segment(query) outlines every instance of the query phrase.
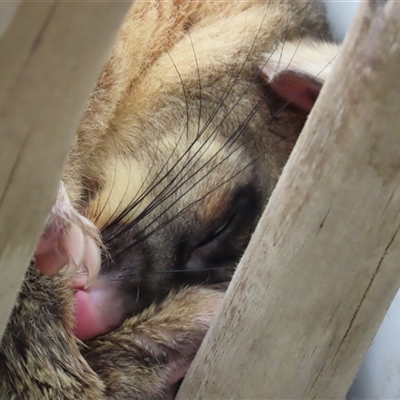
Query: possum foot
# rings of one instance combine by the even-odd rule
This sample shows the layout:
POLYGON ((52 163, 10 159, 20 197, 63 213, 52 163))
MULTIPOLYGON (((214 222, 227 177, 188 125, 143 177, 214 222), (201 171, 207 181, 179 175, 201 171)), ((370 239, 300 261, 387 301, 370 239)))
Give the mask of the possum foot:
POLYGON ((77 288, 90 286, 97 277, 101 263, 101 244, 99 232, 93 223, 83 216, 73 207, 63 184, 61 183, 59 189, 58 195, 52 208, 44 231, 36 248, 34 255, 36 263, 42 274, 47 275, 54 275, 64 268, 66 274, 71 277, 73 286, 77 288))

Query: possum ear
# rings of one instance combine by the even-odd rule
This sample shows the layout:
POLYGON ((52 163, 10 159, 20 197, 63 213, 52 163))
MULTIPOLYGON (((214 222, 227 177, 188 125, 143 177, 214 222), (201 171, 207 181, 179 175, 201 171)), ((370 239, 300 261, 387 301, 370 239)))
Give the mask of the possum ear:
POLYGON ((308 114, 313 106, 318 96, 323 83, 330 72, 332 68, 333 61, 337 54, 339 49, 338 45, 307 39, 297 42, 286 42, 272 53, 264 54, 264 62, 260 69, 263 79, 273 91, 278 96, 289 105, 301 113, 308 114))

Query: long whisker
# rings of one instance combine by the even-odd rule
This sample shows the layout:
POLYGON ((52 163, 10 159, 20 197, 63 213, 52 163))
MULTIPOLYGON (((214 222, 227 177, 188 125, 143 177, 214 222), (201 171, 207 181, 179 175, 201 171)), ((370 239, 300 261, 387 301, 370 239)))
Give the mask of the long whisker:
POLYGON ((175 270, 153 271, 146 271, 139 273, 131 273, 129 274, 119 275, 117 279, 130 278, 132 278, 145 275, 161 275, 170 274, 183 273, 198 272, 219 270, 228 269, 232 269, 232 268, 225 266, 220 266, 218 267, 202 268, 198 270, 185 270, 181 269, 175 270))
MULTIPOLYGON (((172 191, 174 194, 181 187, 186 183, 190 181, 196 174, 208 164, 215 159, 222 150, 226 150, 226 146, 233 138, 233 143, 237 140, 238 136, 242 133, 243 129, 248 123, 256 112, 258 108, 262 104, 262 100, 252 111, 248 117, 244 120, 237 131, 233 135, 229 137, 224 146, 222 146, 220 150, 197 170, 197 171, 188 177, 178 188, 174 187, 172 191)), ((188 189, 171 205, 159 215, 147 226, 142 230, 139 234, 149 227, 149 226, 154 224, 157 220, 161 218, 163 214, 167 211, 179 200, 186 194, 213 172, 216 168, 222 164, 238 150, 239 150, 240 146, 239 146, 229 153, 219 162, 210 169, 204 176, 199 179, 188 189)), ((228 150, 229 148, 232 146, 228 146, 228 150)))
MULTIPOLYGON (((166 222, 161 224, 156 228, 152 231, 139 239, 134 240, 132 244, 114 256, 116 257, 120 255, 124 252, 128 250, 147 239, 150 236, 156 232, 161 229, 184 213, 185 212, 193 207, 193 206, 201 201, 211 193, 218 189, 222 186, 236 177, 240 173, 251 166, 255 160, 253 160, 247 164, 234 175, 224 181, 218 185, 217 185, 211 190, 181 210, 166 222)), ((282 140, 279 138, 275 144, 282 140)), ((256 159, 257 159, 263 155, 261 153, 256 159)))
MULTIPOLYGON (((188 150, 190 150, 193 145, 202 134, 213 119, 216 113, 235 85, 236 81, 240 75, 247 61, 253 47, 259 31, 254 39, 250 49, 248 51, 244 61, 238 73, 233 76, 235 76, 233 84, 230 87, 226 95, 222 97, 214 112, 209 118, 203 127, 202 131, 198 132, 197 137, 188 150)), ((185 99, 187 116, 187 121, 186 126, 188 131, 188 122, 189 118, 188 109, 188 105, 186 92, 182 78, 178 70, 169 53, 167 53, 176 70, 182 85, 184 95, 185 99)), ((244 92, 237 101, 228 112, 220 123, 215 129, 207 140, 208 140, 215 135, 219 127, 225 120, 233 110, 239 102, 246 92, 244 92)), ((201 147, 188 161, 182 168, 182 170, 188 165, 201 149, 201 147)), ((198 62, 195 54, 196 66, 197 64, 198 74, 199 72, 198 62)), ((177 177, 181 174, 177 173, 175 177, 177 177)), ((249 88, 250 87, 253 82, 249 83, 249 88)), ((240 53, 239 51, 237 58, 238 59, 240 53)), ((199 78, 199 85, 200 83, 200 76, 199 78)), ((200 100, 201 103, 201 97, 200 100)))

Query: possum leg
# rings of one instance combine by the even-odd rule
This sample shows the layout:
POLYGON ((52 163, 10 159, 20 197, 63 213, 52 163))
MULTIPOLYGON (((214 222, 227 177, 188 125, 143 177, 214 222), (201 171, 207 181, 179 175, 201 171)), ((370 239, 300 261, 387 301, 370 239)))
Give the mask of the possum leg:
POLYGON ((61 183, 59 189, 58 195, 49 215, 47 224, 34 254, 35 260, 38 267, 42 274, 47 275, 54 275, 65 266, 65 272, 72 277, 72 282, 75 287, 85 287, 90 285, 97 277, 101 263, 101 243, 98 230, 91 221, 81 215, 71 204, 63 183, 61 183))
POLYGON ((88 347, 83 352, 83 356, 91 367, 102 380, 106 388, 105 394, 107 399, 165 400, 174 398, 181 380, 185 375, 223 299, 223 292, 215 289, 199 287, 191 287, 169 295, 160 305, 150 307, 137 316, 130 318, 124 322, 122 326, 114 331, 85 343, 88 347))

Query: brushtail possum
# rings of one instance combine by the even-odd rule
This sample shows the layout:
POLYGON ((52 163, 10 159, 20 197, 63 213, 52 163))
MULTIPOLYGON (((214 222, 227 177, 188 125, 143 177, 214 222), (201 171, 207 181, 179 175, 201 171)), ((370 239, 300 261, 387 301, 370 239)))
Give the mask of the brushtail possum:
POLYGON ((246 246, 336 56, 339 47, 330 42, 322 4, 292 0, 235 2, 175 0, 134 3, 88 102, 70 152, 60 189, 20 291, 0 347, 0 396, 11 399, 86 399, 168 399, 173 397, 221 302, 224 291, 246 246))

